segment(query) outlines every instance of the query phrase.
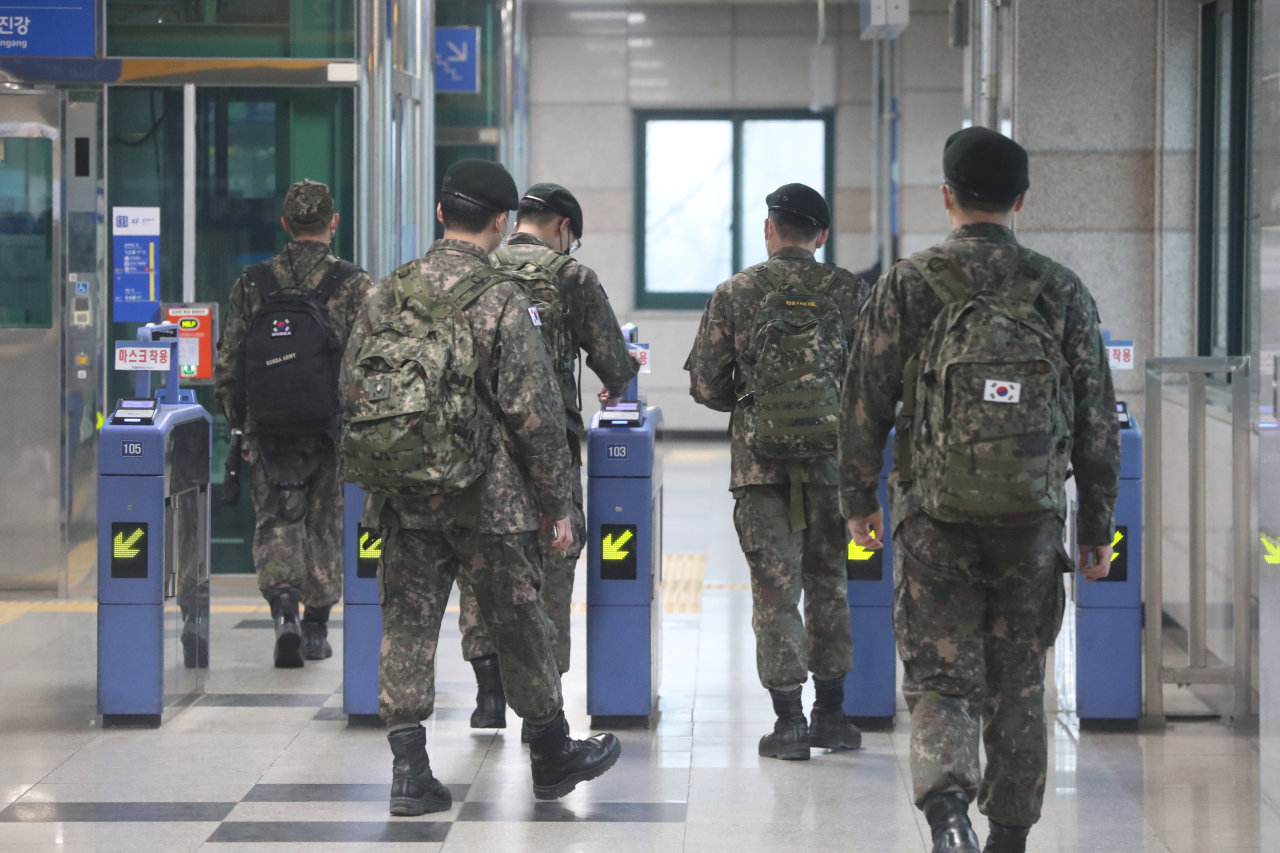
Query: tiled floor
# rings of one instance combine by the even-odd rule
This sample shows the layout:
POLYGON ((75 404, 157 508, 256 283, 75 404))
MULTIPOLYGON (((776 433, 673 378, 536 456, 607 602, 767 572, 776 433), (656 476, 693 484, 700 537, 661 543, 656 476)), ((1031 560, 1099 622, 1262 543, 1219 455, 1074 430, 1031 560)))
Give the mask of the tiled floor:
MULTIPOLYGON (((836 754, 815 752, 810 762, 760 760, 755 743, 772 721, 768 699, 756 680, 745 569, 731 524, 726 451, 707 445, 674 445, 666 458, 665 549, 687 563, 682 583, 702 573, 702 595, 684 593, 665 618, 661 719, 652 731, 622 730, 623 756, 614 770, 556 803, 534 801, 516 717, 502 734, 472 731, 467 722, 474 690, 470 669, 459 657, 457 624, 449 617, 441 646, 437 715, 427 725, 433 769, 454 792, 455 806, 446 813, 394 820, 386 814, 391 758, 382 731, 348 726, 341 712, 341 657, 289 671, 270 667, 270 630, 265 607, 245 578, 215 578, 211 668, 203 695, 152 730, 101 730, 95 711, 95 621, 91 593, 39 607, 0 605, 0 851, 600 851, 864 851, 870 853, 929 850, 923 820, 910 802, 907 764, 909 723, 901 712, 893 732, 866 732, 863 750, 836 754)), ((1068 710, 1052 716, 1053 763, 1044 818, 1027 847, 1032 852, 1184 853, 1280 850, 1280 835, 1260 830, 1257 738, 1212 721, 1175 722, 1162 732, 1084 733, 1068 710)), ((564 686, 574 732, 586 732, 584 616, 576 612, 575 665, 564 686)), ((340 612, 335 614, 334 647, 341 649, 340 612)))

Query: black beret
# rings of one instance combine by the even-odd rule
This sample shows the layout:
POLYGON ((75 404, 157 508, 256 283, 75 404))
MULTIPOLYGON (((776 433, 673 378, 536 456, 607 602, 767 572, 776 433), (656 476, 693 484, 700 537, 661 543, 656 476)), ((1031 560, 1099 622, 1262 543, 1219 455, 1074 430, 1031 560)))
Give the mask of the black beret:
POLYGON ((518 208, 519 196, 514 180, 502 165, 496 162, 482 159, 466 159, 455 163, 446 173, 441 184, 441 193, 453 195, 494 211, 509 211, 518 208))
POLYGON ((974 126, 956 132, 946 140, 943 155, 943 169, 946 182, 955 189, 979 199, 1000 202, 1013 202, 1029 188, 1027 153, 1023 147, 1008 137, 984 127, 974 126))
POLYGON ((800 183, 791 183, 782 186, 766 197, 766 203, 769 210, 782 210, 808 219, 822 229, 827 229, 830 225, 830 212, 826 201, 820 193, 808 186, 800 183))
POLYGON ((560 216, 567 217, 570 221, 570 226, 575 238, 580 239, 583 233, 583 214, 579 203, 569 190, 558 184, 545 182, 535 184, 528 188, 521 201, 530 200, 540 203, 550 211, 560 216))

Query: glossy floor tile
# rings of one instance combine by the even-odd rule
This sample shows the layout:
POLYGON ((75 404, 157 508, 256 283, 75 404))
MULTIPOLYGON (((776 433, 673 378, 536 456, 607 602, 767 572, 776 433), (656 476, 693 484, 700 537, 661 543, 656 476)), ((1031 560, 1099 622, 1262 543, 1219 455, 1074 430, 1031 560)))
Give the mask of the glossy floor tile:
MULTIPOLYGON (((660 714, 650 729, 620 729, 623 753, 615 769, 559 801, 539 802, 532 797, 526 748, 519 743, 519 719, 509 713, 505 731, 473 731, 467 724, 475 689, 470 667, 461 659, 455 609, 446 617, 438 660, 437 713, 426 725, 433 770, 455 795, 452 810, 419 818, 391 819, 386 811, 391 759, 382 730, 349 726, 342 712, 342 612, 335 611, 331 640, 336 656, 292 671, 272 668, 270 620, 250 578, 215 576, 210 669, 202 694, 168 714, 159 729, 103 729, 95 710, 96 622, 91 588, 60 604, 20 609, 0 624, 0 853, 59 851, 207 851, 211 853, 395 851, 574 851, 578 853, 845 851, 868 853, 922 853, 930 848, 926 823, 910 801, 909 722, 900 704, 893 730, 865 732, 862 750, 834 753, 814 750, 808 763, 759 759, 756 743, 772 722, 772 708, 756 677, 747 574, 732 524, 727 449, 717 444, 673 444, 665 457, 664 546, 673 561, 672 582, 683 585, 664 617, 660 714)), ((1043 818, 1030 837, 1030 853, 1257 853, 1280 850, 1280 816, 1259 801, 1257 733, 1235 730, 1216 720, 1174 721, 1162 731, 1083 732, 1073 713, 1071 621, 1067 622, 1049 691, 1052 763, 1043 818)), ((566 708, 574 733, 587 733, 585 612, 575 612, 574 667, 565 681, 566 708)), ((575 600, 586 602, 581 571, 575 600)))

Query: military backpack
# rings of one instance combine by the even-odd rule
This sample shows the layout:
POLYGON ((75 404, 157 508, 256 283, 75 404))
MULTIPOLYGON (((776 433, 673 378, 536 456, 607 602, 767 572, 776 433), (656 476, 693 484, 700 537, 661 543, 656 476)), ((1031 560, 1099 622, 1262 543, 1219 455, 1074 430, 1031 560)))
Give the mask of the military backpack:
POLYGON ((1058 265, 1025 248, 1003 281, 971 283, 950 257, 923 252, 908 259, 943 303, 918 352, 906 365, 895 452, 900 483, 909 486, 929 515, 946 522, 1004 526, 1030 524, 1061 510, 1071 451, 1074 400, 1070 372, 1059 341, 1035 307, 1036 299, 1058 265))
POLYGON ((490 462, 496 410, 465 310, 495 283, 510 279, 505 272, 486 265, 466 274, 449 291, 431 292, 420 272, 420 261, 415 260, 396 269, 394 281, 394 311, 377 322, 357 353, 348 356, 353 383, 347 383, 346 420, 339 443, 346 479, 370 491, 394 494, 448 494, 462 491, 479 482, 490 462))
POLYGON ((539 327, 556 373, 572 373, 576 363, 577 345, 573 338, 570 319, 561 299, 559 275, 570 259, 569 255, 548 248, 532 259, 521 260, 508 244, 502 244, 491 256, 491 262, 500 267, 522 286, 533 302, 536 314, 534 321, 539 327))
POLYGON ((749 387, 739 402, 743 412, 746 443, 755 454, 772 460, 801 461, 837 453, 838 418, 847 354, 843 316, 838 304, 826 289, 835 272, 831 266, 815 265, 798 287, 787 283, 766 263, 753 268, 750 273, 764 296, 754 315, 754 326, 745 360, 749 387))
POLYGON ((267 262, 249 267, 244 273, 261 293, 262 304, 248 324, 240 349, 238 390, 256 432, 267 435, 333 434, 337 427, 338 403, 338 372, 342 351, 326 304, 339 285, 359 271, 354 264, 339 260, 312 291, 283 290, 267 262))

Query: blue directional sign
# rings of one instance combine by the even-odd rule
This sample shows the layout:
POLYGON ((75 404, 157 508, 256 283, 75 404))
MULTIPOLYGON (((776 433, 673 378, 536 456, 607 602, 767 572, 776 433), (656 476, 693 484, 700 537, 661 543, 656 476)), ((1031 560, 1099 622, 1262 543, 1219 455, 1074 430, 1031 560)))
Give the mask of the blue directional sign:
POLYGON ((435 48, 434 67, 435 89, 436 93, 478 93, 480 89, 479 69, 480 31, 478 27, 436 27, 435 32, 435 48))
POLYGON ((46 0, 0 0, 0 57, 95 57, 95 0, 59 0, 55 3, 46 0))

